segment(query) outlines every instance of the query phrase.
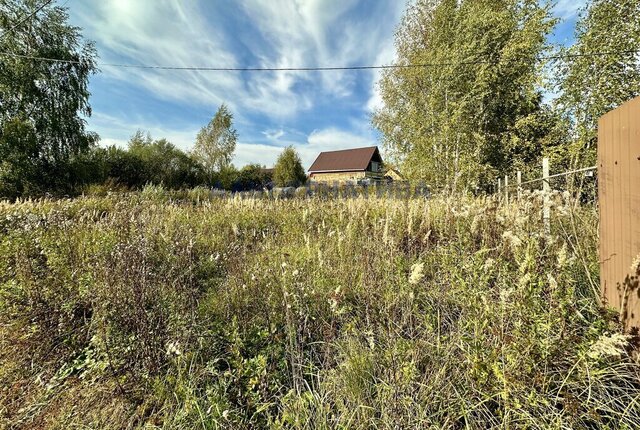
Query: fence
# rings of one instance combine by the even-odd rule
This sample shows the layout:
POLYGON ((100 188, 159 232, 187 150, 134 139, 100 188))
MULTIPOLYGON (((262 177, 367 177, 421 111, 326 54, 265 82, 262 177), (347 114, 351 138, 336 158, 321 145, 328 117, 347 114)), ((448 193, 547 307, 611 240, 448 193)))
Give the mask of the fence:
POLYGON ((600 244, 601 288, 603 296, 609 304, 620 310, 621 318, 627 329, 640 326, 640 304, 637 273, 631 266, 640 252, 640 96, 603 116, 599 121, 598 142, 598 162, 599 172, 598 185, 600 212, 600 244))
POLYGON ((551 203, 550 199, 551 193, 551 179, 566 177, 582 173, 586 174, 597 170, 597 166, 588 167, 554 174, 550 174, 550 162, 548 158, 543 158, 542 165, 542 177, 522 182, 522 172, 518 170, 516 173, 516 183, 509 185, 509 176, 505 175, 504 179, 498 179, 497 184, 498 195, 503 197, 504 201, 508 203, 511 197, 511 192, 515 187, 516 191, 516 197, 519 201, 522 195, 524 186, 541 183, 541 190, 543 193, 543 211, 542 215, 544 222, 545 233, 550 234, 551 203))

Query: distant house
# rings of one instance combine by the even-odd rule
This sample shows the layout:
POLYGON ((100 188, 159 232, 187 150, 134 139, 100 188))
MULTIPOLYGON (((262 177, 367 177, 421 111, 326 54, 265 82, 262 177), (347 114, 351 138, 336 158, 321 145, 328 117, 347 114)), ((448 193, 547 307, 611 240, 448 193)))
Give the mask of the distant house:
POLYGON ((347 182, 355 182, 369 178, 371 180, 381 180, 383 177, 383 162, 377 146, 359 148, 344 150, 324 152, 320 153, 312 165, 309 170, 309 176, 311 181, 320 183, 347 182))

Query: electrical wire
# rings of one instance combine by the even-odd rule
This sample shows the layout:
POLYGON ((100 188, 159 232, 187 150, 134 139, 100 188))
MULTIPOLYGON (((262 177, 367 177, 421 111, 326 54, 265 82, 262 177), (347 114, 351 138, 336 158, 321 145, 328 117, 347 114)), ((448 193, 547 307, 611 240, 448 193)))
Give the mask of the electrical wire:
MULTIPOLYGON (((108 67, 140 69, 184 71, 206 71, 229 72, 299 72, 348 71, 371 70, 399 69, 420 68, 466 65, 499 64, 499 61, 481 60, 474 61, 451 62, 406 64, 349 66, 313 67, 289 67, 283 68, 261 67, 209 67, 187 66, 175 66, 132 64, 106 63, 98 63, 97 67, 108 67)), ((619 51, 599 52, 576 54, 559 54, 547 56, 539 56, 538 60, 548 60, 552 61, 569 58, 592 57, 606 56, 622 54, 639 54, 640 50, 628 50, 624 51, 619 51)), ((0 56, 51 62, 57 63, 80 64, 80 61, 74 60, 68 60, 18 54, 9 52, 0 52, 0 56)))
POLYGON ((39 12, 47 6, 51 4, 54 0, 46 0, 43 4, 12 27, 4 32, 0 35, 0 39, 4 38, 7 34, 11 33, 14 31, 28 20, 33 17, 39 12))

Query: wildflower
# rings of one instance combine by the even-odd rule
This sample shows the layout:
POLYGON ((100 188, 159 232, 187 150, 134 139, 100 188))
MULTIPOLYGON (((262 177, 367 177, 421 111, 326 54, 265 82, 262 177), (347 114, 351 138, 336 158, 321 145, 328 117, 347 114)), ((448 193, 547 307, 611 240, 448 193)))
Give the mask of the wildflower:
POLYGON ((330 308, 332 312, 336 312, 338 305, 338 303, 336 299, 335 298, 331 298, 327 300, 330 306, 330 308))
POLYGON ((500 290, 500 299, 503 303, 507 301, 513 294, 515 290, 514 288, 506 288, 508 289, 504 289, 500 290))
POLYGON ((519 247, 522 243, 522 240, 510 231, 505 231, 502 236, 502 238, 506 244, 510 245, 511 247, 515 248, 519 247))
POLYGON ((478 215, 475 215, 472 221, 471 227, 471 231, 474 235, 475 234, 479 231, 479 228, 481 220, 482 215, 476 214, 478 215))
POLYGON ((558 288, 558 284, 554 277, 549 273, 548 275, 547 273, 547 279, 551 288, 554 290, 558 288))
POLYGON ((414 285, 419 283, 424 277, 423 269, 424 267, 424 263, 420 262, 412 265, 411 269, 411 273, 409 279, 409 283, 414 285))
POLYGON ((174 341, 171 342, 167 344, 167 349, 166 354, 169 355, 181 356, 183 354, 182 353, 179 348, 179 343, 174 341))
POLYGON ((565 242, 560 249, 558 253, 557 264, 558 267, 561 268, 565 266, 568 260, 567 253, 567 245, 565 242))
POLYGON ((613 357, 620 358, 625 351, 625 347, 627 346, 631 336, 618 333, 609 336, 603 335, 594 343, 591 345, 587 354, 590 358, 597 359, 607 357, 613 357))
POLYGON ((531 275, 528 273, 526 273, 520 278, 518 284, 520 285, 518 286, 524 287, 528 285, 530 283, 531 279, 531 275))
POLYGON ((292 274, 295 278, 296 277, 299 275, 299 269, 298 271, 297 269, 293 271, 292 274))
POLYGON ((490 270, 490 269, 494 267, 495 263, 495 260, 492 258, 488 258, 485 262, 484 266, 484 270, 485 272, 490 270))
POLYGON ((229 409, 228 411, 227 409, 222 412, 222 417, 225 419, 227 419, 229 415, 229 409))

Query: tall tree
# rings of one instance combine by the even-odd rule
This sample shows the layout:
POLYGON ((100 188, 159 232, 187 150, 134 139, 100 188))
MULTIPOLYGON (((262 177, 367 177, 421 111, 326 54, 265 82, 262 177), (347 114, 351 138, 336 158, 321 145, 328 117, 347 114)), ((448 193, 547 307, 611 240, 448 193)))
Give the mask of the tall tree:
POLYGON ((68 25, 68 15, 65 8, 51 6, 44 0, 3 0, 0 4, 0 87, 0 157, 2 164, 0 171, 0 194, 15 196, 28 193, 36 187, 44 188, 54 180, 65 181, 67 174, 66 164, 71 156, 87 150, 98 139, 95 134, 87 132, 85 119, 90 113, 88 82, 90 75, 96 72, 96 52, 92 43, 83 41, 79 28, 68 25), (36 60, 32 57, 42 57, 65 62, 36 60))
POLYGON ((222 104, 210 122, 200 130, 197 136, 195 146, 193 151, 195 156, 200 160, 210 178, 214 177, 216 172, 221 171, 230 165, 234 154, 237 140, 237 132, 233 127, 233 116, 225 104, 222 104))
POLYGON ((276 185, 280 187, 297 186, 306 183, 306 175, 299 156, 293 147, 289 146, 280 154, 274 167, 273 178, 276 185))
POLYGON ((571 150, 574 165, 592 165, 596 163, 597 156, 596 149, 598 119, 606 113, 632 98, 640 95, 640 2, 636 0, 593 0, 582 15, 576 26, 576 43, 567 50, 569 55, 562 68, 561 93, 560 102, 573 121, 575 134, 571 150))
POLYGON ((396 35, 397 65, 427 64, 434 66, 397 68, 385 71, 379 84, 384 106, 373 115, 373 123, 381 132, 384 145, 409 178, 424 180, 436 187, 445 187, 452 190, 469 189, 486 186, 505 171, 537 145, 530 143, 555 128, 550 122, 554 118, 542 109, 541 74, 542 65, 538 58, 547 48, 546 37, 554 25, 549 4, 540 4, 538 0, 417 0, 407 11, 396 35), (531 147, 524 151, 523 144, 531 147))
POLYGON ((146 183, 161 184, 169 188, 177 188, 194 186, 201 177, 201 167, 198 162, 164 138, 155 140, 150 135, 138 130, 131 138, 129 142, 129 160, 139 163, 141 171, 141 179, 146 183))

